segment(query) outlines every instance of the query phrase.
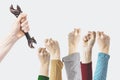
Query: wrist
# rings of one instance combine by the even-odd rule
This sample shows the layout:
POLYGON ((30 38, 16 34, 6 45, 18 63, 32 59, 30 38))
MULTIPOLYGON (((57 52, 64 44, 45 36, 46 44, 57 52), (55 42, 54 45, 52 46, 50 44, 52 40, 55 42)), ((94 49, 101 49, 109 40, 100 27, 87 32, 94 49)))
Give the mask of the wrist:
POLYGON ((10 32, 9 37, 15 41, 17 41, 19 39, 15 34, 11 33, 10 32))
POLYGON ((42 69, 44 68, 41 69, 39 74, 45 76, 47 76, 48 78, 49 72, 48 74, 49 70, 47 69, 42 69))
POLYGON ((70 48, 69 49, 69 55, 74 53, 78 52, 78 48, 74 47, 70 48))
POLYGON ((81 62, 84 64, 86 64, 92 62, 91 58, 83 58, 81 62))
POLYGON ((90 63, 92 60, 92 49, 86 49, 83 51, 82 58, 82 63, 90 63))
POLYGON ((56 56, 52 55, 51 58, 53 60, 60 60, 60 56, 56 56))
POLYGON ((19 39, 17 37, 12 34, 10 34, 9 33, 8 38, 10 41, 10 43, 14 43, 19 39))
POLYGON ((99 51, 107 54, 108 52, 109 54, 109 47, 103 47, 105 48, 100 48, 99 51))
POLYGON ((110 53, 109 52, 109 50, 107 49, 103 49, 99 51, 106 54, 110 53))
POLYGON ((40 73, 39 74, 44 76, 48 76, 49 75, 48 71, 49 73, 49 65, 40 65, 40 73))

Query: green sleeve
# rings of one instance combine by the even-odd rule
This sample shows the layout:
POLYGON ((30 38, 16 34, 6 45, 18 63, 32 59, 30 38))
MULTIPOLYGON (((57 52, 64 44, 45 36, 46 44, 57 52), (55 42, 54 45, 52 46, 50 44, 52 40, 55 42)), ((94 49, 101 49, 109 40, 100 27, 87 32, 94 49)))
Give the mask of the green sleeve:
POLYGON ((38 80, 49 80, 49 77, 44 76, 40 75, 38 76, 38 80))

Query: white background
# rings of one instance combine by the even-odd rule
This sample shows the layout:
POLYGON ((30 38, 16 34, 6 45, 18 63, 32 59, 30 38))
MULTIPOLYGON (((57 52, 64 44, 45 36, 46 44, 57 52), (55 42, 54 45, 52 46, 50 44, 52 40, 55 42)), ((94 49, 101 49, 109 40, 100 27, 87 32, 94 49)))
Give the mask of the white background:
MULTIPOLYGON (((38 44, 35 49, 31 49, 27 46, 27 42, 25 38, 26 37, 24 37, 17 42, 10 51, 8 55, 5 58, 0 65, 0 80, 37 80, 37 77, 39 73, 39 60, 37 56, 37 49, 40 47, 44 47, 44 39, 52 37, 54 39, 58 40, 60 44, 61 52, 61 58, 67 55, 68 51, 67 42, 67 36, 69 32, 73 30, 73 28, 77 27, 81 28, 81 37, 88 31, 94 31, 92 30, 99 31, 103 31, 107 33, 111 38, 111 42, 110 55, 111 57, 109 61, 109 66, 108 71, 107 80, 116 80, 114 79, 120 80, 119 74, 120 62, 119 64, 120 58, 120 52, 119 48, 120 42, 120 36, 119 38, 120 30, 119 31, 120 23, 120 4, 119 0, 20 0, 15 2, 15 0, 0 0, 0 40, 5 38, 10 31, 12 24, 15 20, 15 16, 14 16, 10 13, 9 8, 12 3, 15 4, 19 4, 24 12, 28 14, 28 18, 31 30, 30 33, 33 36, 37 39, 38 44)), ((97 59, 98 51, 98 50, 96 43, 93 49, 93 74, 94 72, 97 59)), ((66 75, 65 69, 63 67, 63 80, 67 80, 66 75)), ((79 52, 82 53, 81 42, 79 52)))

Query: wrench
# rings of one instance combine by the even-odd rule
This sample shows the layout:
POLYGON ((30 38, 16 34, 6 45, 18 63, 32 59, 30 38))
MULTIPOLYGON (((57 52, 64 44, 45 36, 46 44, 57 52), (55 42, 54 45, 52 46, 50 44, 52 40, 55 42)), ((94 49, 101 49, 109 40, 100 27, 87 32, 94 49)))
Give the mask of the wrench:
MULTIPOLYGON (((28 32, 26 34, 24 31, 24 33, 26 37, 28 42, 28 46, 31 48, 34 48, 33 43, 37 44, 37 42, 34 38, 33 36, 32 38, 28 32)), ((16 19, 20 14, 21 12, 22 14, 22 11, 20 7, 18 6, 20 5, 17 5, 17 9, 14 9, 12 4, 10 7, 10 12, 16 16, 16 19)))

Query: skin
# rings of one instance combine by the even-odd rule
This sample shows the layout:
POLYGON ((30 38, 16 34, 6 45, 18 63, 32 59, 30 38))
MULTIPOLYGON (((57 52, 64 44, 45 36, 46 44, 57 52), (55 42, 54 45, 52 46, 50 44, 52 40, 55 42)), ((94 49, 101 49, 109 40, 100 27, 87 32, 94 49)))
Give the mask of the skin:
POLYGON ((58 41, 51 39, 46 39, 45 42, 45 46, 49 52, 52 60, 60 60, 60 49, 58 41))
POLYGON ((49 65, 50 59, 50 55, 46 50, 46 48, 40 48, 38 51, 38 55, 40 63, 40 75, 47 76, 48 78, 49 74, 49 65))
POLYGON ((80 29, 75 28, 74 31, 70 32, 68 36, 68 41, 69 51, 69 55, 73 54, 77 52, 78 52, 78 47, 80 39, 80 29))
POLYGON ((92 49, 94 45, 96 37, 96 33, 93 31, 91 32, 90 30, 87 35, 83 37, 83 50, 82 59, 82 63, 89 63, 93 60, 91 60, 92 54, 92 49))
POLYGON ((60 49, 58 41, 51 39, 46 39, 45 42, 45 46, 48 51, 49 51, 51 59, 50 62, 51 60, 50 71, 50 80, 62 80, 62 67, 63 65, 60 59, 60 49))
POLYGON ((110 40, 110 37, 107 35, 103 33, 105 32, 97 32, 97 41, 99 49, 99 51, 104 53, 107 54, 109 53, 110 40))
POLYGON ((24 36, 23 30, 24 32, 28 32, 29 31, 29 27, 27 17, 27 15, 23 13, 22 12, 16 20, 12 27, 12 29, 9 33, 7 37, 2 41, 0 41, 0 63, 7 54, 12 47, 18 40, 24 36))

